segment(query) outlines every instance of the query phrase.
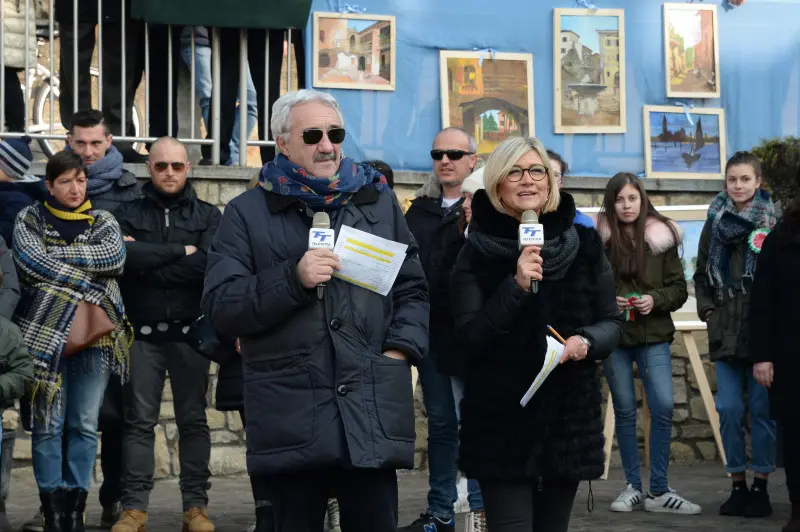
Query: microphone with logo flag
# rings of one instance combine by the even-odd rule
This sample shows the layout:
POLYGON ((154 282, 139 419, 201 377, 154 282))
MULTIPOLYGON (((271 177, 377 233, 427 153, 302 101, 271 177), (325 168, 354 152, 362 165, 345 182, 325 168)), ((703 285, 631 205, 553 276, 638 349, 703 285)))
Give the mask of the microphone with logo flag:
MULTIPOLYGON (((330 218, 328 214, 324 212, 318 212, 313 215, 312 226, 309 233, 309 240, 308 249, 328 249, 332 251, 334 249, 335 231, 330 228, 330 218)), ((318 299, 322 299, 324 295, 325 283, 320 283, 317 287, 317 295, 318 299)))
MULTIPOLYGON (((543 225, 539 223, 538 216, 534 210, 528 210, 523 212, 519 229, 519 234, 518 238, 519 244, 519 248, 522 249, 528 246, 542 246, 544 243, 544 234, 543 225)), ((538 293, 538 280, 531 280, 531 292, 535 294, 538 293)))

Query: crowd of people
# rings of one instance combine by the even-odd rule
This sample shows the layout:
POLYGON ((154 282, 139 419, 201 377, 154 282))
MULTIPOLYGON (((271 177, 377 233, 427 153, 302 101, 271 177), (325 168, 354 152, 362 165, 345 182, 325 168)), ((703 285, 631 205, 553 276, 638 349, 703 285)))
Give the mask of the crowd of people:
MULTIPOLYGON (((474 137, 454 126, 437 133, 430 153, 435 173, 404 213, 392 190, 391 169, 380 161, 356 162, 341 153, 347 127, 336 100, 327 93, 302 89, 279 97, 271 112, 271 128, 278 152, 223 212, 199 199, 187 177, 191 167, 184 145, 168 135, 150 145, 144 186, 127 170, 102 111, 80 110, 69 119, 68 148, 49 159, 43 180, 31 176, 31 150, 21 138, 0 141, 0 261, 4 280, 0 300, 0 400, 7 406, 19 399, 32 439, 34 473, 42 508, 25 530, 82 531, 98 438, 102 434, 101 524, 115 532, 144 532, 154 472, 154 435, 166 373, 170 373, 178 428, 183 529, 187 532, 212 532, 215 528, 208 511, 210 436, 205 412, 210 362, 221 363, 216 408, 239 411, 247 432, 247 459, 258 532, 319 532, 323 526, 348 532, 398 530, 397 470, 413 468, 415 431, 411 365, 418 368, 428 420, 429 491, 426 512, 399 531, 454 532, 459 471, 467 481, 470 530, 500 532, 567 531, 579 482, 597 480, 604 472, 601 363, 610 387, 626 484, 610 510, 698 515, 702 508, 671 489, 668 478, 673 400, 670 344, 676 331, 670 315, 689 297, 680 258, 683 236, 679 226, 653 208, 640 178, 622 172, 608 182, 600 214, 594 219, 578 211, 573 196, 562 188, 569 163, 533 138, 505 139, 482 164, 474 137), (326 212, 335 232, 345 226, 408 246, 388 296, 337 277, 343 262, 331 249, 309 249, 309 231, 316 213, 326 212), (650 488, 645 492, 639 466, 633 363, 643 382, 652 418, 650 488), (525 407, 519 401, 544 363, 549 335, 563 343, 559 364, 525 407), (523 214, 533 210, 544 230, 544 244, 519 248, 518 234, 523 214)), ((709 350, 718 374, 717 406, 733 490, 718 512, 727 516, 765 517, 772 513, 766 480, 775 468, 776 420, 781 421, 787 450, 800 440, 792 378, 800 374, 790 331, 799 318, 790 296, 798 294, 792 275, 800 257, 800 197, 780 215, 763 187, 759 159, 742 151, 728 161, 724 189, 712 202, 701 238, 695 279, 699 317, 709 325, 709 350), (744 434, 748 410, 753 440, 750 486, 744 434)), ((786 475, 794 512, 785 532, 800 531, 800 465, 792 452, 786 455, 786 475)))

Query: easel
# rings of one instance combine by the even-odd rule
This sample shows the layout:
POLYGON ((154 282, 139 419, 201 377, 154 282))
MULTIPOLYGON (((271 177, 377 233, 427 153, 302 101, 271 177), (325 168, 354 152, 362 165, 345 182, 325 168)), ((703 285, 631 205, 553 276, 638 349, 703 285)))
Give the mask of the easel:
MULTIPOLYGON (((719 418, 715 405, 714 399, 703 365, 697 345, 693 336, 693 332, 706 330, 706 323, 699 321, 675 321, 675 326, 682 338, 687 351, 691 369, 695 377, 714 436, 719 454, 725 466, 726 458, 722 443, 719 418)), ((605 438, 605 466, 604 473, 601 479, 607 479, 610 467, 610 460, 615 428, 615 420, 611 394, 609 393, 605 418, 604 432, 605 438)), ((650 460, 649 453, 649 434, 650 418, 645 396, 644 389, 642 393, 646 463, 649 467, 650 460)))

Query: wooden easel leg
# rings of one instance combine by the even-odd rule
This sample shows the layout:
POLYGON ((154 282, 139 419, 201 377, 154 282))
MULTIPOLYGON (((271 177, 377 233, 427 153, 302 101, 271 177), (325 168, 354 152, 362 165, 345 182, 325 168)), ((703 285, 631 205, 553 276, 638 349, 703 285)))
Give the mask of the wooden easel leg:
POLYGON ((611 451, 612 451, 615 428, 615 419, 612 396, 609 390, 604 425, 604 438, 605 436, 604 451, 605 460, 604 467, 604 473, 600 478, 603 480, 607 480, 610 468, 611 451))
POLYGON ((716 442, 719 454, 722 460, 724 466, 727 464, 720 431, 720 423, 718 414, 715 407, 714 398, 704 370, 702 361, 695 340, 691 331, 681 331, 682 337, 688 353, 691 367, 697 381, 704 405, 716 442))
POLYGON ((416 367, 412 366, 411 370, 412 374, 412 392, 415 397, 416 394, 417 384, 419 376, 419 375, 418 371, 416 367))

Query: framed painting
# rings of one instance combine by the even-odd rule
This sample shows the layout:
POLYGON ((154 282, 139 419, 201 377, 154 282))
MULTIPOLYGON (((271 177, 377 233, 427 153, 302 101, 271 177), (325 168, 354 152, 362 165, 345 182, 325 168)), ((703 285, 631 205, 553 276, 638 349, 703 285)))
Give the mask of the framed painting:
MULTIPOLYGON (((682 308, 672 313, 673 320, 677 322, 698 322, 696 295, 693 278, 696 270, 700 236, 706 220, 709 205, 680 205, 676 206, 656 206, 657 211, 675 221, 683 231, 683 244, 680 254, 689 295, 687 301, 682 308)), ((593 207, 589 208, 580 208, 581 212, 591 217, 596 222, 600 207, 593 207)))
POLYGON ((440 55, 440 81, 443 127, 458 126, 472 133, 478 144, 478 155, 484 157, 489 155, 500 142, 512 136, 535 136, 533 60, 533 54, 509 53, 499 53, 441 50, 440 55))
POLYGON ((693 3, 667 3, 663 5, 664 15, 664 49, 665 57, 667 98, 720 98, 719 46, 717 6, 693 3))
POLYGON ((626 84, 624 10, 620 9, 554 9, 554 116, 555 134, 593 134, 602 133, 621 134, 626 132, 626 84))
POLYGON ((677 106, 643 106, 645 167, 647 177, 663 178, 710 179, 722 179, 726 160, 726 130, 724 109, 718 108, 695 108, 687 111, 677 106))
POLYGON ((315 12, 313 19, 312 75, 314 87, 327 88, 394 91, 396 82, 396 25, 394 16, 315 12))

